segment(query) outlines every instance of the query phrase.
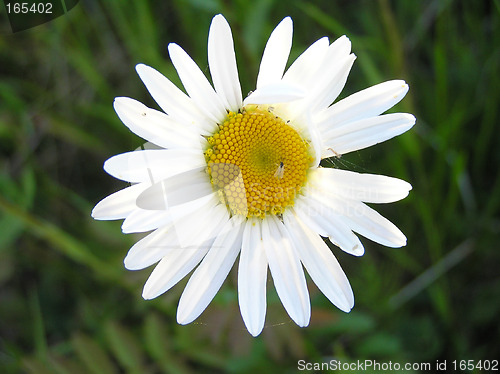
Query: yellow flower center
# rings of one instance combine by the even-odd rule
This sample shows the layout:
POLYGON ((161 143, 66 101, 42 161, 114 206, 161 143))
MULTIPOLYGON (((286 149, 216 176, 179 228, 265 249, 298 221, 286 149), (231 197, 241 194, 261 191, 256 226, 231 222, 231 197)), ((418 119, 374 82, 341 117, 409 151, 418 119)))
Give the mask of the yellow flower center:
POLYGON ((288 206, 293 206, 295 198, 306 181, 307 172, 314 158, 310 155, 308 142, 302 138, 296 130, 272 113, 271 108, 266 109, 261 106, 251 105, 243 108, 240 113, 230 112, 215 134, 207 138, 208 144, 205 154, 208 167, 207 169, 211 182, 218 194, 221 202, 225 203, 232 214, 239 214, 248 217, 254 216, 263 218, 268 214, 281 214, 288 206))

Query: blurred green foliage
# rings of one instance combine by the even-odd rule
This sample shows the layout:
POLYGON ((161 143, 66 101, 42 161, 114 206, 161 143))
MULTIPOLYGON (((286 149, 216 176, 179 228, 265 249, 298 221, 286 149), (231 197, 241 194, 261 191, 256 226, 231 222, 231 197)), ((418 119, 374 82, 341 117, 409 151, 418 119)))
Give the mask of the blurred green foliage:
POLYGON ((435 362, 439 360, 498 359, 500 292, 499 264, 500 153, 498 149, 500 86, 500 1, 439 0, 407 1, 196 0, 148 1, 90 0, 81 2, 62 18, 12 35, 4 12, 1 8, 0 51, 0 372, 5 373, 94 373, 297 372, 297 360, 321 362, 336 358, 346 362, 369 359, 385 362, 435 362), (254 339, 245 330, 238 312, 235 270, 204 314, 190 326, 179 326, 175 321, 176 303, 186 281, 154 301, 144 301, 139 295, 149 271, 129 272, 122 268, 122 259, 137 237, 121 235, 120 222, 94 222, 89 215, 95 202, 124 186, 101 170, 105 158, 137 148, 142 142, 122 125, 111 107, 114 96, 130 96, 156 108, 133 68, 139 61, 154 66, 177 84, 181 84, 168 58, 167 44, 174 41, 184 47, 207 74, 206 39, 212 16, 223 12, 233 29, 243 91, 252 91, 263 47, 271 30, 287 14, 294 19, 293 59, 318 37, 349 35, 358 57, 342 96, 389 79, 404 78, 410 85, 410 93, 394 110, 415 113, 418 124, 409 132, 389 142, 340 158, 336 166, 395 176, 412 182, 413 190, 405 201, 376 208, 399 226, 408 238, 408 246, 394 251, 364 240, 366 255, 355 259, 332 247, 350 279, 357 304, 349 315, 335 309, 310 282, 313 316, 309 328, 299 329, 285 314, 270 282, 266 326, 261 336, 254 339))

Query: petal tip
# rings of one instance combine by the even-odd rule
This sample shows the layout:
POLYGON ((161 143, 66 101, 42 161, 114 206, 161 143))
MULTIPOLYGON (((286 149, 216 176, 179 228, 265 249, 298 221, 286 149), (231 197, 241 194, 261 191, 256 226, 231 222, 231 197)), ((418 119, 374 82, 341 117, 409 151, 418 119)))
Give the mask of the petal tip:
POLYGON ((145 286, 142 293, 142 296, 144 300, 150 300, 154 298, 155 296, 152 295, 149 289, 146 289, 146 286, 145 286))
POLYGON ((116 97, 113 102, 113 107, 115 111, 116 113, 122 105, 123 105, 124 101, 122 97, 116 97))
POLYGON ((140 71, 144 70, 145 69, 149 68, 150 67, 142 63, 137 63, 135 67, 136 71, 140 74, 140 71))
POLYGON ((109 214, 105 214, 107 213, 102 208, 102 204, 98 203, 92 210, 90 216, 95 220, 100 220, 98 221, 105 220, 110 220, 110 218, 113 219, 113 217, 109 217, 109 214))
POLYGON ((127 100, 130 100, 130 98, 126 97, 118 96, 120 97, 115 97, 113 101, 113 105, 116 106, 114 105, 120 104, 127 100))
POLYGON ((351 252, 354 256, 359 257, 363 256, 365 252, 364 247, 356 244, 352 249, 351 252))
POLYGON ((148 78, 148 74, 153 74, 158 72, 153 68, 147 65, 142 63, 138 63, 135 67, 136 72, 143 81, 148 78))
MULTIPOLYGON (((123 262, 125 269, 130 270, 140 270, 141 268, 137 266, 135 266, 133 259, 131 256, 127 255, 124 259, 123 262)), ((145 298, 144 295, 145 294, 143 290, 143 298, 145 298)))
POLYGON ((252 337, 256 337, 260 335, 263 330, 263 324, 255 325, 245 325, 248 331, 252 336, 252 337))
POLYGON ((354 306, 354 298, 351 292, 351 296, 345 295, 347 299, 347 303, 344 303, 346 304, 339 306, 338 304, 337 306, 340 310, 346 313, 350 313, 352 310, 354 306))
POLYGON ((386 246, 393 248, 399 248, 403 247, 407 245, 407 239, 405 235, 400 231, 397 236, 399 237, 393 239, 392 243, 383 244, 386 246))
POLYGON ((333 42, 332 45, 334 44, 337 46, 344 46, 344 49, 349 53, 352 47, 352 44, 350 39, 346 35, 342 35, 333 42))
POLYGON ((297 325, 302 328, 304 328, 308 326, 310 321, 308 320, 310 319, 303 319, 305 320, 297 321, 296 320, 297 325))
POLYGON ((169 43, 167 47, 169 54, 175 53, 182 49, 178 44, 174 43, 169 43))
POLYGON ((98 210, 98 203, 92 210, 90 215, 93 219, 97 220, 99 219, 98 216, 99 216, 98 212, 99 208, 98 210))
POLYGON ((194 319, 192 318, 182 310, 180 306, 178 307, 176 319, 178 324, 182 325, 186 325, 192 322, 193 322, 194 319))
POLYGON ((130 234, 135 232, 130 225, 127 224, 126 220, 125 220, 122 225, 121 228, 123 234, 130 234))
POLYGON ((212 22, 216 21, 218 22, 223 21, 227 23, 227 21, 225 17, 221 14, 220 13, 216 15, 215 15, 212 20, 212 22))

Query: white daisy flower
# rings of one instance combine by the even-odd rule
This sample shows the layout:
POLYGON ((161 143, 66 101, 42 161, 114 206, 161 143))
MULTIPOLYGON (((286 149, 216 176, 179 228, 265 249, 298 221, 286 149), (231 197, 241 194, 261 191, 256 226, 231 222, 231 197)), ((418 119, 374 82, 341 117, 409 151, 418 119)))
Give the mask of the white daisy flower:
POLYGON ((381 114, 402 100, 409 86, 402 80, 389 81, 366 89, 333 104, 343 87, 355 58, 348 38, 343 36, 331 44, 326 36, 314 43, 285 70, 292 42, 292 20, 287 16, 273 31, 264 50, 255 90, 243 100, 239 80, 231 30, 224 16, 218 15, 212 20, 208 40, 208 60, 213 86, 186 52, 175 43, 168 46, 170 56, 186 91, 187 95, 153 68, 142 64, 136 66, 137 72, 151 94, 163 111, 152 109, 131 98, 117 97, 113 105, 119 117, 130 130, 147 141, 145 149, 113 156, 104 165, 105 172, 132 185, 107 197, 96 205, 92 213, 94 219, 107 220, 123 219, 123 233, 151 232, 131 248, 124 261, 126 269, 137 270, 158 263, 144 286, 143 297, 150 300, 164 293, 195 268, 179 301, 177 319, 180 324, 191 323, 203 312, 220 288, 238 256, 238 297, 242 318, 252 336, 260 335, 265 323, 267 273, 269 268, 277 293, 291 319, 300 327, 308 326, 311 312, 309 296, 303 266, 324 295, 342 311, 349 312, 354 304, 353 293, 347 278, 332 252, 321 237, 327 238, 343 251, 358 256, 364 253, 363 245, 354 232, 385 246, 400 247, 407 243, 401 230, 364 203, 386 203, 404 199, 412 186, 404 181, 390 177, 319 167, 320 160, 365 148, 389 139, 410 129, 416 123, 413 115, 401 113, 381 114))

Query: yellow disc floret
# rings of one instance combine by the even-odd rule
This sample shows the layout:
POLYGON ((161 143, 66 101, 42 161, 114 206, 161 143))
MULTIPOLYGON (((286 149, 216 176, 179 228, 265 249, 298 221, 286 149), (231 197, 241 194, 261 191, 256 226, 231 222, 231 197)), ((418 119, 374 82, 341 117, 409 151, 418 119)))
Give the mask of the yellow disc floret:
POLYGON ((308 142, 303 139, 295 129, 267 109, 256 106, 247 106, 239 113, 230 112, 224 122, 219 125, 218 131, 208 138, 205 156, 208 166, 207 170, 212 184, 219 195, 220 200, 227 205, 232 214, 239 214, 248 217, 256 216, 263 218, 268 214, 281 214, 288 207, 293 205, 295 198, 305 183, 308 170, 313 160, 310 154, 308 142))

